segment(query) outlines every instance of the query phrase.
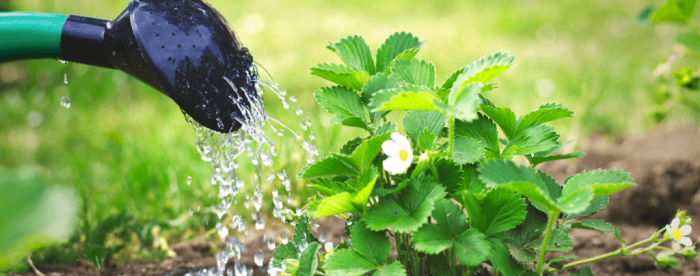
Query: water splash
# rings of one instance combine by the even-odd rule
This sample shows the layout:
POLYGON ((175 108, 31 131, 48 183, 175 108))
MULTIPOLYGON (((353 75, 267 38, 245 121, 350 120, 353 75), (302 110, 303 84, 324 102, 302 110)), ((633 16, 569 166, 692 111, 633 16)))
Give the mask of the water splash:
MULTIPOLYGON (((282 138, 293 134, 293 139, 278 139, 282 141, 292 141, 296 144, 291 148, 298 148, 300 143, 311 159, 319 154, 315 146, 309 141, 315 139, 314 134, 307 131, 311 124, 308 115, 302 123, 302 116, 284 116, 289 119, 298 120, 304 132, 296 131, 282 121, 267 114, 262 97, 266 89, 279 99, 285 109, 289 109, 288 97, 291 102, 297 101, 270 78, 270 82, 253 78, 255 90, 235 86, 229 77, 222 78, 237 92, 237 96, 230 96, 231 101, 237 105, 242 115, 233 119, 242 126, 238 132, 220 133, 202 126, 185 113, 186 120, 191 123, 195 131, 196 139, 195 144, 202 160, 210 164, 213 170, 211 185, 219 185, 218 197, 221 201, 208 209, 219 218, 215 228, 220 238, 226 242, 226 248, 217 255, 217 267, 188 275, 248 275, 253 271, 240 262, 241 255, 245 253, 245 245, 243 241, 249 232, 248 222, 255 224, 249 231, 264 231, 268 220, 262 207, 266 189, 274 204, 273 218, 283 223, 289 223, 295 211, 290 208, 294 202, 292 191, 292 183, 286 170, 274 171, 273 166, 280 162, 277 147, 267 134, 272 133, 282 138), (247 209, 250 215, 242 214, 233 214, 227 223, 230 206, 241 204, 247 209), (273 186, 277 179, 286 190, 287 204, 282 199, 282 194, 273 186), (225 270, 227 264, 232 258, 235 263, 234 269, 225 270), (242 191, 247 185, 253 190, 252 195, 242 191), (240 165, 254 167, 251 169, 237 171, 240 165), (252 202, 254 209, 249 208, 252 202)), ((254 255, 255 265, 265 272, 264 266, 265 260, 261 250, 254 255)), ((274 239, 264 234, 263 241, 272 252, 276 246, 274 239)), ((289 240, 285 232, 280 236, 282 244, 286 244, 289 240)), ((292 112, 299 115, 304 113, 300 107, 292 112)), ((192 180, 188 177, 188 185, 192 180)))
POLYGON ((68 84, 67 72, 66 74, 65 72, 64 77, 64 81, 63 79, 64 84, 68 84))
POLYGON ((69 97, 66 96, 62 96, 60 100, 60 105, 65 108, 70 108, 71 104, 71 101, 69 97))

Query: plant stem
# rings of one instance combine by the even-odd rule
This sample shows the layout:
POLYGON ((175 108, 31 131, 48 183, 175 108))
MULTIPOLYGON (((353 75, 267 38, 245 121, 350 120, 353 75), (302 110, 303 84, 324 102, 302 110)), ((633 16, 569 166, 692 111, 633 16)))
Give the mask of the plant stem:
POLYGON ((449 158, 451 158, 453 153, 454 135, 454 119, 450 116, 448 116, 448 154, 449 158))
MULTIPOLYGON (((612 257, 621 256, 632 256, 639 255, 645 253, 649 253, 651 250, 656 249, 669 250, 668 248, 657 246, 659 244, 667 241, 671 239, 665 238, 657 241, 658 234, 664 229, 654 233, 651 237, 644 240, 638 242, 626 248, 623 246, 618 250, 604 254, 602 255, 579 261, 570 263, 563 266, 562 270, 567 268, 600 260, 612 257), (647 248, 630 252, 629 249, 654 241, 656 241, 653 245, 647 248)), ((550 269, 549 272, 553 272, 557 270, 554 269, 550 269)), ((650 255, 655 258, 653 254, 650 255)))
POLYGON ((456 272, 457 262, 454 245, 450 250, 449 255, 449 261, 452 273, 452 275, 457 275, 456 272))
POLYGON ((548 224, 541 249, 540 251, 540 255, 538 260, 537 269, 537 273, 538 275, 542 275, 542 271, 544 260, 547 250, 546 250, 551 234, 554 222, 558 218, 559 212, 551 212, 550 210, 549 215, 549 220, 548 224))
POLYGON ((430 165, 430 169, 434 177, 435 182, 439 182, 439 176, 436 168, 433 162, 432 158, 429 158, 432 160, 429 160, 430 165))

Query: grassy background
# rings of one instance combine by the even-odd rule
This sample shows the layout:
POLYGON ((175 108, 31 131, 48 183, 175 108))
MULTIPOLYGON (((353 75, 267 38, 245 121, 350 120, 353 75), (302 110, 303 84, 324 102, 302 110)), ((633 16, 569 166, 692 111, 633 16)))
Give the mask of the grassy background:
MULTIPOLYGON (((558 101, 577 112, 577 117, 556 124, 563 138, 579 139, 595 132, 616 136, 649 130, 654 123, 647 117, 652 70, 670 54, 674 28, 667 26, 638 26, 634 20, 636 13, 646 5, 658 1, 606 0, 576 1, 511 0, 483 1, 370 1, 276 1, 270 0, 240 1, 210 0, 211 4, 226 17, 256 60, 267 68, 278 83, 294 95, 314 122, 313 129, 321 156, 336 150, 356 133, 329 124, 328 115, 313 99, 311 91, 329 83, 308 74, 308 67, 321 62, 341 62, 333 53, 325 49, 326 41, 335 42, 348 35, 362 34, 374 50, 394 31, 406 31, 428 41, 417 57, 433 61, 438 69, 438 83, 442 82, 452 71, 496 50, 505 49, 516 55, 516 66, 497 78, 500 88, 487 94, 496 105, 511 107, 518 115, 532 110, 544 102, 558 101)), ((110 215, 124 210, 143 220, 170 221, 177 234, 190 229, 189 235, 173 235, 170 243, 187 238, 213 226, 205 223, 206 215, 188 217, 188 209, 200 206, 204 209, 216 202, 216 187, 208 184, 212 168, 200 159, 194 145, 195 136, 176 104, 158 92, 121 72, 77 64, 62 65, 52 59, 0 64, 0 171, 17 170, 45 177, 55 184, 73 188, 82 199, 81 228, 92 226, 110 215), (70 97, 73 105, 67 110, 58 104, 62 96, 70 97), (192 185, 186 185, 185 178, 193 177, 192 185), (69 84, 63 84, 64 74, 68 77, 69 84)), ((3 0, 14 10, 86 15, 112 19, 126 7, 127 0, 3 0)), ((288 147, 282 151, 285 163, 277 165, 295 175, 305 159, 300 150, 288 147)), ((285 114, 278 101, 270 97, 266 103, 271 114, 284 118, 285 114)), ((306 192, 298 192, 297 203, 305 198, 306 192)), ((296 190, 304 186, 293 178, 296 190)))

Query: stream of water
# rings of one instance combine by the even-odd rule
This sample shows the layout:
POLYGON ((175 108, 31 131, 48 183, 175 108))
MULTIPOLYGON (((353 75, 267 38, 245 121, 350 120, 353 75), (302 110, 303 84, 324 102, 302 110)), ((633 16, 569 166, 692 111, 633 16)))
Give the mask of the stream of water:
MULTIPOLYGON (((275 165, 281 157, 273 140, 267 136, 294 137, 286 139, 274 139, 288 143, 295 149, 302 147, 308 154, 307 162, 313 162, 320 154, 313 143, 314 133, 310 131, 311 119, 305 115, 300 105, 290 109, 291 105, 298 105, 296 98, 287 95, 286 91, 277 84, 267 75, 270 82, 258 79, 250 79, 256 83, 254 91, 236 87, 228 78, 224 78, 238 94, 238 98, 230 97, 242 112, 243 118, 236 119, 242 126, 238 132, 220 133, 202 126, 185 113, 186 120, 194 127, 196 138, 195 145, 201 156, 202 160, 210 164, 213 170, 211 185, 218 185, 219 189, 218 198, 222 201, 208 209, 219 217, 215 228, 219 236, 226 244, 225 249, 217 254, 217 267, 201 270, 186 275, 226 275, 233 276, 252 275, 255 268, 266 274, 264 254, 263 250, 252 252, 246 251, 245 242, 251 231, 265 231, 267 217, 263 205, 263 199, 267 196, 271 197, 274 206, 272 217, 282 223, 288 223, 295 212, 291 177, 295 177, 296 173, 288 173, 285 169, 275 170, 275 165), (280 100, 283 107, 291 116, 284 116, 286 123, 267 114, 263 100, 263 94, 267 91, 274 93, 268 100, 280 100), (248 267, 240 262, 243 254, 254 254, 253 259, 256 267, 248 267), (228 210, 242 201, 245 208, 245 213, 233 213, 228 210), (226 263, 233 258, 235 268, 226 270, 226 263), (280 191, 274 188, 275 180, 282 184, 284 191, 280 191), (236 170, 242 165, 252 165, 253 170, 236 170), (300 127, 299 131, 294 130, 290 125, 300 127), (251 191, 245 187, 252 187, 252 194, 246 192, 251 191)), ((262 236, 267 250, 274 251, 277 245, 274 237, 262 236)), ((282 233, 279 238, 283 244, 288 241, 287 233, 282 233)), ((255 64, 251 70, 257 70, 255 64)), ((194 212, 190 208, 190 216, 194 212)))

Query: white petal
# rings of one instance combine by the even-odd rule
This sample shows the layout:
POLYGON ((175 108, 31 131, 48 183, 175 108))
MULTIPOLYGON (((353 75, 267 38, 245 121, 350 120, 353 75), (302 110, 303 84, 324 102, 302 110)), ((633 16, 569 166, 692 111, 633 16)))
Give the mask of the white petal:
POLYGON ((402 170, 403 171, 405 172, 411 165, 412 163, 412 159, 408 158, 410 159, 407 159, 407 161, 403 161, 401 162, 402 170))
POLYGON ((692 244, 692 240, 688 237, 683 237, 680 239, 680 243, 684 245, 685 246, 691 246, 692 244))
POLYGON ((409 141, 406 137, 399 133, 395 132, 391 134, 391 139, 397 143, 399 147, 405 149, 410 152, 411 150, 410 151, 411 146, 409 141))
POLYGON ((680 222, 679 218, 674 218, 671 223, 671 227, 672 229, 676 229, 680 226, 680 222))
POLYGON ((692 230, 692 227, 689 225, 685 225, 680 227, 680 231, 683 236, 686 236, 690 234, 692 230))
POLYGON ((391 140, 387 140, 382 143, 382 149, 385 154, 391 156, 395 156, 399 154, 399 147, 395 142, 391 140))
POLYGON ((384 170, 388 172, 393 175, 399 174, 405 172, 406 169, 402 163, 401 159, 397 156, 392 156, 394 157, 390 157, 383 161, 383 164, 384 170))
POLYGON ((670 235, 672 235, 673 232, 670 226, 668 225, 666 225, 665 228, 666 228, 666 232, 670 235))
POLYGON ((413 155, 414 157, 412 149, 408 148, 406 150, 407 153, 407 157, 405 162, 407 162, 411 163, 413 160, 413 155))

